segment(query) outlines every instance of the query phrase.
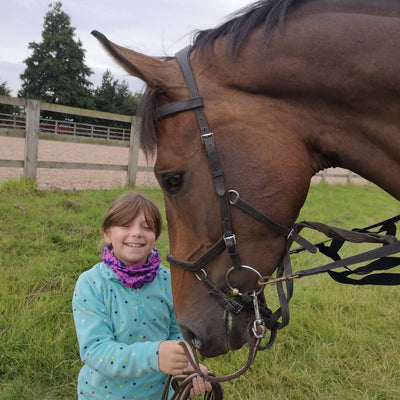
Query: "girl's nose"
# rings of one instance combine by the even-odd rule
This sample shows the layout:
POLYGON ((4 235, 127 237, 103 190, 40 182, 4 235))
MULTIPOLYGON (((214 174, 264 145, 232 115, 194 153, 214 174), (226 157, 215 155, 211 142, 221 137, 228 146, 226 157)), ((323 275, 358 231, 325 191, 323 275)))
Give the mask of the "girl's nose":
POLYGON ((130 231, 130 235, 133 236, 138 237, 136 236, 141 236, 141 230, 139 226, 132 225, 130 231))

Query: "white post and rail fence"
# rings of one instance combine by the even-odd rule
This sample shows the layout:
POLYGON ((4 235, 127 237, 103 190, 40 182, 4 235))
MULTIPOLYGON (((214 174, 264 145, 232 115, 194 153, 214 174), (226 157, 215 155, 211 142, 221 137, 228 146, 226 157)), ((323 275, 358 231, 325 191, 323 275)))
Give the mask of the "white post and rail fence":
MULTIPOLYGON (((24 160, 18 160, 0 159, 0 167, 23 168, 23 176, 35 181, 38 168, 115 171, 126 171, 127 175, 126 184, 130 186, 135 186, 137 172, 153 172, 153 166, 139 166, 139 127, 140 121, 134 116, 128 116, 47 103, 35 100, 11 97, 0 95, 0 103, 18 107, 23 111, 20 115, 0 114, 0 136, 25 137, 25 149, 24 160), (39 137, 44 139, 61 140, 67 140, 86 143, 91 142, 129 147, 128 165, 114 164, 86 163, 70 162, 46 161, 38 160, 39 137), (109 122, 98 125, 79 123, 70 118, 62 120, 53 120, 42 115, 45 111, 71 116, 81 116, 104 120, 109 122), (125 126, 126 128, 115 127, 115 122, 125 126)), ((335 182, 345 182, 366 183, 367 181, 351 171, 338 168, 331 168, 320 172, 313 177, 312 183, 320 181, 335 182)))

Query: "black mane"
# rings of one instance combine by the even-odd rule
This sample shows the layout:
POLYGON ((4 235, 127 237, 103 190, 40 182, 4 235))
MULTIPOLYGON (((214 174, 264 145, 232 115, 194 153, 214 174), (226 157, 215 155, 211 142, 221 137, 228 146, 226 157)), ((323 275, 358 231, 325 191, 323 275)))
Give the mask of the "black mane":
POLYGON ((214 41, 219 38, 225 36, 229 38, 231 55, 234 56, 238 52, 248 36, 257 26, 264 24, 264 37, 265 43, 268 43, 273 30, 278 22, 283 23, 287 10, 295 0, 260 0, 241 9, 231 15, 229 20, 216 28, 198 32, 195 36, 193 46, 198 49, 211 48, 214 41))
MULTIPOLYGON (((197 32, 194 38, 193 47, 200 50, 211 49, 215 40, 224 36, 229 37, 230 43, 230 52, 231 56, 236 55, 253 29, 259 25, 264 24, 264 37, 265 43, 268 43, 273 30, 278 22, 282 24, 288 8, 295 2, 299 3, 305 0, 260 0, 232 14, 229 20, 216 28, 197 32)), ((157 144, 157 119, 155 115, 155 111, 159 103, 159 94, 153 89, 147 88, 142 99, 139 109, 138 115, 141 120, 141 124, 140 145, 146 156, 154 155, 157 144)))

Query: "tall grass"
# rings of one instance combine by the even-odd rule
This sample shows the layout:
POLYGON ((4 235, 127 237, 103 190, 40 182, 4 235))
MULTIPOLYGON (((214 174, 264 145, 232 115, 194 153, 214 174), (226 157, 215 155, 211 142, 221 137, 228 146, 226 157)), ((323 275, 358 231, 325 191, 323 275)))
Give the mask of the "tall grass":
MULTIPOLYGON (((34 184, 22 180, 5 182, 0 188, 0 400, 62 400, 75 398, 77 375, 81 366, 71 313, 71 298, 76 279, 82 271, 90 267, 100 259, 99 245, 101 220, 110 202, 125 190, 71 192, 51 191, 39 192, 34 184)), ((289 326, 280 333, 272 349, 259 353, 252 368, 240 379, 224 384, 226 400, 302 399, 400 399, 400 322, 400 290, 396 287, 351 287, 333 282, 327 275, 300 279, 295 284, 295 293, 290 305, 291 319, 289 326)), ((320 184, 312 187, 299 219, 319 221, 345 228, 362 227, 390 217, 400 211, 398 202, 374 186, 334 185, 320 184)), ((229 373, 243 365, 247 356, 247 347, 239 351, 203 361, 219 375, 229 373)), ((301 254, 293 257, 295 270, 318 265, 320 258, 301 254)), ((140 189, 155 200, 162 210, 164 206, 160 189, 140 189)), ((163 260, 169 245, 165 228, 157 244, 163 260)), ((276 298, 275 288, 267 288, 267 297, 273 304, 276 298)))

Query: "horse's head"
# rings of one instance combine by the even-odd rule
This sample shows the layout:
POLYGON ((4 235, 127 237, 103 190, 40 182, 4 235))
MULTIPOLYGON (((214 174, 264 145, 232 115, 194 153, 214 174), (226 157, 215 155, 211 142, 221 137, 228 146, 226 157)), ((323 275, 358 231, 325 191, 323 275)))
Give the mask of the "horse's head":
POLYGON ((285 0, 281 1, 260 1, 220 27, 199 33, 190 54, 190 62, 185 66, 175 58, 163 60, 152 58, 113 44, 100 34, 95 34, 107 49, 128 72, 146 82, 148 87, 143 104, 141 143, 145 151, 157 150, 155 173, 164 193, 170 242, 172 283, 176 315, 186 340, 195 344, 204 355, 213 356, 241 347, 248 337, 248 325, 254 318, 255 310, 247 305, 239 312, 245 293, 257 292, 260 276, 271 275, 281 259, 287 245, 286 234, 296 218, 306 197, 312 174, 331 166, 347 168, 374 182, 395 196, 400 197, 398 181, 391 177, 399 175, 398 94, 398 46, 394 38, 399 35, 398 5, 391 1, 379 1, 379 7, 369 1, 348 4, 341 1, 322 2, 285 0), (249 210, 240 206, 236 193, 251 206, 249 210), (278 223, 281 229, 259 217, 260 213, 278 223), (197 89, 193 89, 187 70, 192 70, 197 89), (238 289, 242 296, 231 296, 230 289, 238 289), (276 21, 288 21, 277 30, 276 21))
POLYGON ((204 146, 195 110, 167 110, 165 118, 158 118, 155 111, 162 106, 188 99, 190 95, 180 67, 176 59, 162 60, 146 56, 113 44, 100 34, 95 33, 105 47, 129 73, 144 80, 148 85, 142 122, 141 143, 148 152, 157 147, 155 174, 164 193, 170 243, 172 284, 176 316, 186 340, 192 342, 205 356, 214 356, 242 346, 248 339, 249 325, 254 319, 254 310, 250 307, 236 313, 223 306, 223 302, 230 299, 230 289, 237 288, 241 293, 258 291, 260 276, 271 275, 286 248, 286 238, 241 210, 228 205, 234 190, 255 208, 285 227, 292 225, 305 198, 310 180, 310 170, 302 158, 305 148, 301 141, 294 138, 282 123, 288 110, 269 103, 268 99, 230 84, 227 76, 217 75, 222 65, 231 62, 228 57, 214 57, 212 62, 204 62, 196 51, 191 53, 191 63, 209 127, 213 133, 218 158, 217 167, 211 165, 204 146), (226 224, 235 236, 241 264, 251 267, 231 271, 234 260, 222 243, 226 224), (227 193, 228 211, 221 211, 221 193, 217 195, 213 176, 218 179, 218 165, 221 169, 227 193), (192 262, 208 253, 206 262, 189 270, 178 267, 175 259, 192 262), (208 250, 217 242, 222 246, 213 254, 209 255, 208 250), (201 281, 206 277, 210 284, 206 285, 201 281), (231 215, 231 222, 227 221, 227 213, 231 215))

